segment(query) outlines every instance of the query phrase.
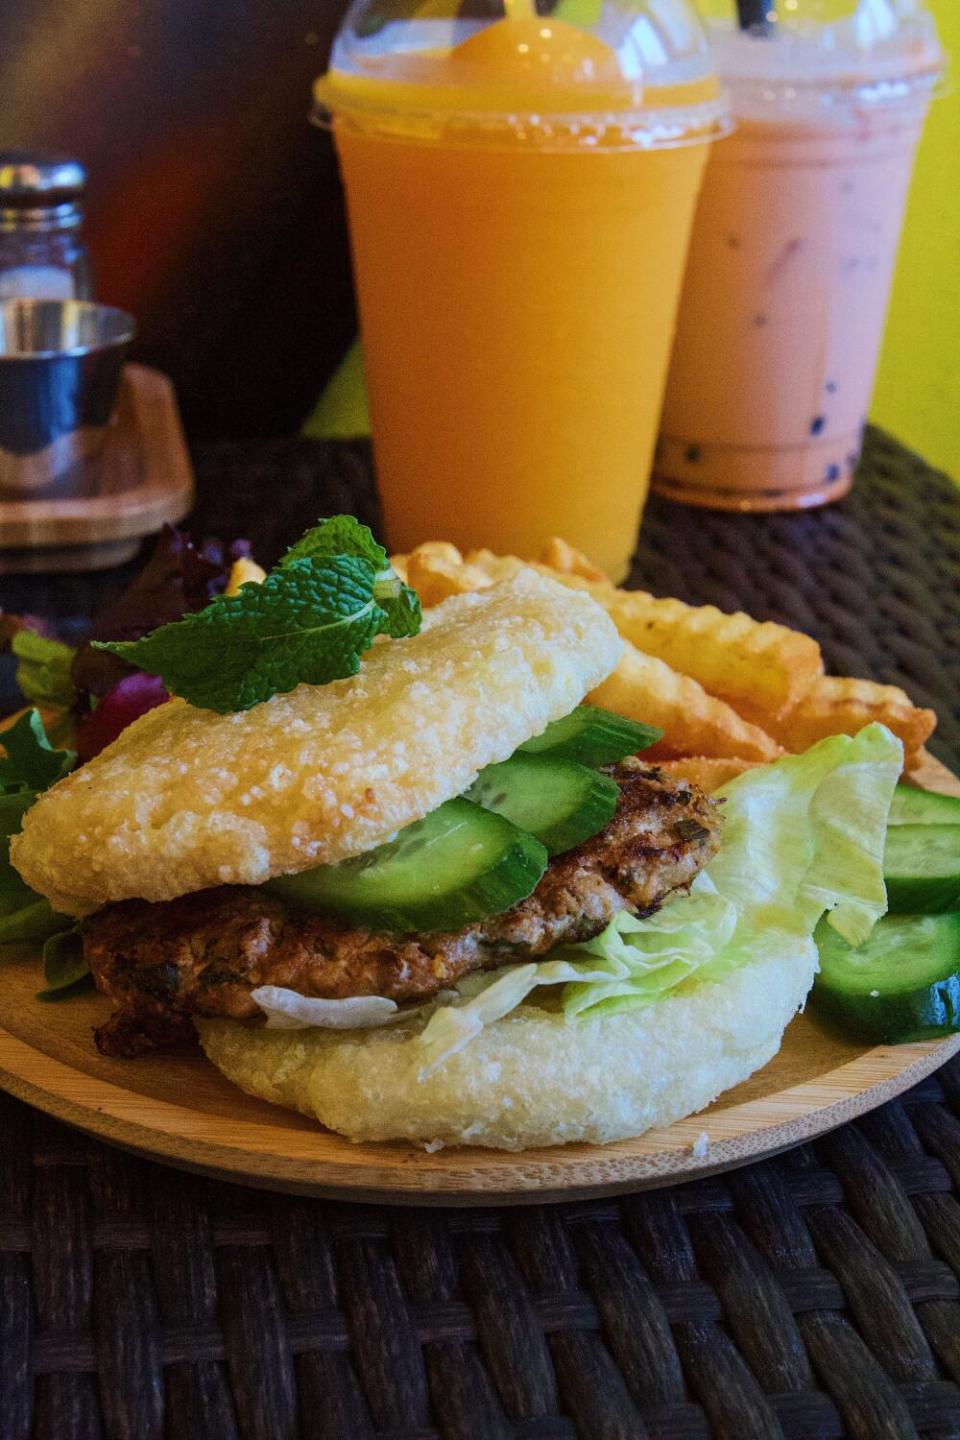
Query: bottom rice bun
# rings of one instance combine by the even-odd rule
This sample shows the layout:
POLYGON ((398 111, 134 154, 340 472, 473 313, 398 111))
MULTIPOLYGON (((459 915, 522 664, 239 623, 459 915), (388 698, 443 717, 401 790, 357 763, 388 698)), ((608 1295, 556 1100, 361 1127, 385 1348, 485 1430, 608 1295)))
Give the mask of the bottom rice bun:
POLYGON ((608 1142, 633 1136, 696 1112, 768 1062, 778 1052, 785 1027, 806 999, 818 965, 813 940, 797 940, 742 966, 719 982, 701 982, 637 1011, 570 1023, 560 1015, 527 1004, 483 1031, 472 1043, 424 1078, 416 1023, 363 1032, 253 1030, 229 1021, 197 1021, 204 1052, 230 1080, 252 1095, 297 1110, 357 1142, 402 1138, 424 1146, 475 1145, 511 1150, 578 1142, 608 1142))

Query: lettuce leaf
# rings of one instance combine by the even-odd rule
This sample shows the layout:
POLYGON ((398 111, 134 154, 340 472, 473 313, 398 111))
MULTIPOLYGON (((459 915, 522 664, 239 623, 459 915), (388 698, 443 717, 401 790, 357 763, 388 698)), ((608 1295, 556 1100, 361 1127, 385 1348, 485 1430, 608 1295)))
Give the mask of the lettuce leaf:
POLYGON ((854 737, 839 735, 825 739, 800 756, 785 756, 773 764, 746 772, 718 792, 725 799, 723 843, 708 872, 718 891, 738 906, 738 929, 756 934, 774 929, 809 936, 824 911, 830 912, 830 924, 852 944, 861 944, 887 908, 882 865, 887 820, 894 787, 902 767, 902 744, 885 727, 874 723, 854 737))
POLYGON ((781 943, 811 936, 822 915, 850 943, 861 944, 887 908, 881 865, 890 803, 902 766, 902 744, 884 726, 873 724, 854 736, 830 736, 806 752, 745 773, 718 792, 724 803, 723 843, 715 859, 689 890, 643 920, 621 911, 594 941, 557 952, 550 961, 511 967, 487 976, 478 993, 459 985, 460 999, 434 1013, 421 1036, 425 1071, 433 1070, 496 1019, 502 1018, 540 986, 562 985, 559 998, 566 1018, 595 1017, 656 1002, 681 986, 716 980, 781 943))
POLYGON ((74 751, 51 746, 38 711, 35 707, 25 713, 0 736, 3 753, 0 757, 0 953, 5 945, 48 940, 59 933, 74 929, 75 921, 53 911, 47 900, 30 889, 12 865, 9 855, 10 839, 21 830, 24 815, 41 793, 68 773, 76 762, 74 751))
POLYGON ((378 996, 358 996, 335 999, 308 997, 284 987, 274 986, 261 986, 251 990, 251 998, 267 1018, 265 1028, 289 1030, 316 1028, 340 1030, 378 1028, 432 1012, 436 1005, 457 998, 456 992, 444 990, 425 1004, 400 1008, 394 1000, 378 996))

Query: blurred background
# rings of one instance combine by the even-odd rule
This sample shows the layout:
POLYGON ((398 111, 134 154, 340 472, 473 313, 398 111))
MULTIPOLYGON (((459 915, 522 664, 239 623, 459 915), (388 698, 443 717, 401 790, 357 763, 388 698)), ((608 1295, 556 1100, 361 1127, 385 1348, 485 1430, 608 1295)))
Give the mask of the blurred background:
MULTIPOLYGON (((138 0, 3 0, 4 45, 0 51, 0 147, 66 150, 88 166, 87 233, 101 299, 133 311, 140 326, 135 355, 173 377, 188 433, 194 438, 280 436, 298 431, 349 348, 356 327, 342 201, 330 139, 307 123, 311 82, 323 68, 345 4, 330 0, 138 0)), ((933 463, 960 475, 960 95, 955 84, 948 96, 933 107, 920 152, 872 416, 933 463)), ((960 64, 960 2, 930 0, 946 47, 960 64)), ((358 367, 347 366, 337 404, 341 416, 361 415, 358 367)))

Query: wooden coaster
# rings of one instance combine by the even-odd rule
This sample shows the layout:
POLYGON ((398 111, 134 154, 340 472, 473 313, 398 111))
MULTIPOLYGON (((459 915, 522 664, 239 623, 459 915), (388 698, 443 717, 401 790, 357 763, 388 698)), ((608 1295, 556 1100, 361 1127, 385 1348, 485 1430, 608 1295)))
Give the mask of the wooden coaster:
POLYGON ((135 554, 143 537, 160 529, 165 522, 176 523, 188 513, 193 503, 193 475, 171 382, 158 371, 130 363, 124 367, 118 406, 94 474, 95 493, 80 497, 0 501, 0 574, 98 570, 123 563, 135 554))

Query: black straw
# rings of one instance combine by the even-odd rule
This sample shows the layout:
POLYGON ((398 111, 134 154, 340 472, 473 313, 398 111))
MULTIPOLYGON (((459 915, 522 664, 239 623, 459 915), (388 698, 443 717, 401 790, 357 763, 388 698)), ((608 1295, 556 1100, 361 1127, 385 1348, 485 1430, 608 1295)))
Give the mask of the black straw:
POLYGON ((741 30, 765 34, 770 32, 771 26, 770 18, 775 12, 775 0, 736 0, 738 13, 739 25, 741 30))

